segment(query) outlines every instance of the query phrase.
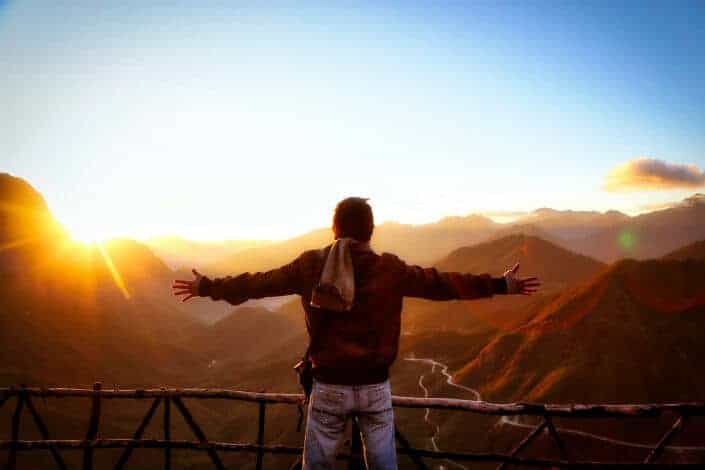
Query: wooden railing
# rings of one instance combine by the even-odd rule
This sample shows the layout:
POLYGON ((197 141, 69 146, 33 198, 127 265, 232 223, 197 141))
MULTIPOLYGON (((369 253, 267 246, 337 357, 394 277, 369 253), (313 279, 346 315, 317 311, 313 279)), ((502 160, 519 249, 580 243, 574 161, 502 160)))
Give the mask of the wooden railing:
MULTIPOLYGON (((45 449, 50 452, 58 469, 68 469, 60 450, 83 450, 83 469, 93 469, 93 454, 96 449, 119 448, 123 451, 114 468, 119 470, 125 467, 135 448, 158 448, 164 450, 164 469, 171 469, 171 449, 189 449, 206 452, 216 469, 224 469, 219 452, 250 452, 256 454, 256 469, 263 468, 263 454, 283 454, 300 455, 303 447, 265 444, 264 439, 266 408, 270 404, 302 405, 303 394, 259 393, 222 389, 103 389, 100 383, 95 383, 93 389, 16 387, 0 388, 0 408, 14 397, 15 408, 11 419, 11 440, 0 440, 0 450, 8 450, 7 468, 15 470, 18 451, 45 449), (258 424, 257 441, 253 443, 234 443, 209 440, 183 401, 187 399, 239 400, 258 403, 258 424), (47 427, 31 400, 36 397, 83 397, 91 400, 90 418, 85 438, 81 440, 52 439, 47 427), (101 413, 101 401, 107 399, 136 399, 152 400, 151 405, 131 438, 98 438, 101 413), (172 404, 182 416, 197 440, 193 441, 171 439, 171 422, 172 404), (28 410, 41 436, 41 440, 19 440, 20 420, 24 406, 28 410), (163 439, 143 439, 143 434, 161 404, 163 407, 163 439)), ((396 429, 397 453, 408 455, 418 468, 428 468, 424 459, 449 459, 457 461, 498 462, 500 469, 509 464, 544 467, 569 466, 611 467, 618 465, 648 464, 657 462, 665 448, 682 429, 689 416, 705 416, 705 402, 663 404, 595 405, 560 405, 520 403, 502 404, 446 398, 425 398, 393 396, 393 406, 399 408, 424 408, 448 410, 503 416, 527 415, 541 417, 542 422, 514 447, 509 454, 449 452, 433 451, 411 447, 406 438, 396 429), (677 416, 674 424, 653 446, 641 462, 580 461, 572 458, 552 419, 558 417, 585 418, 621 418, 658 417, 667 414, 677 416), (540 435, 548 432, 560 452, 561 460, 526 458, 518 456, 540 435)), ((359 432, 354 423, 351 454, 337 456, 350 462, 350 468, 363 468, 359 432)))

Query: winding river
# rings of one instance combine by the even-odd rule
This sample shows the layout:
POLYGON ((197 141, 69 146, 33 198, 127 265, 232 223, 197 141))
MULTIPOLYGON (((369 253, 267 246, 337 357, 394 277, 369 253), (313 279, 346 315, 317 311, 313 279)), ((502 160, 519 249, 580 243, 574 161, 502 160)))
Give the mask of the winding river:
MULTIPOLYGON (((467 399, 478 401, 482 399, 480 393, 474 389, 454 382, 452 375, 448 372, 449 366, 431 358, 408 357, 403 359, 410 362, 416 362, 432 366, 429 374, 435 374, 438 370, 444 377, 447 385, 462 390, 471 396, 467 399)), ((615 439, 600 435, 574 429, 560 427, 556 429, 562 433, 575 435, 605 442, 618 446, 647 449, 651 449, 654 444, 645 444, 615 439)), ((510 426, 527 429, 535 429, 537 425, 521 423, 518 416, 502 416, 498 421, 497 426, 510 426)), ((440 432, 440 425, 430 422, 430 409, 426 408, 424 417, 425 421, 434 431, 430 439, 430 443, 434 451, 439 451, 438 440, 440 432)), ((697 446, 668 446, 665 448, 681 451, 705 451, 705 447, 697 446)), ((424 379, 427 374, 420 374, 418 383, 425 397, 429 398, 429 390, 424 384, 424 379)), ((445 460, 445 462, 454 467, 466 469, 468 468, 456 462, 445 460)))

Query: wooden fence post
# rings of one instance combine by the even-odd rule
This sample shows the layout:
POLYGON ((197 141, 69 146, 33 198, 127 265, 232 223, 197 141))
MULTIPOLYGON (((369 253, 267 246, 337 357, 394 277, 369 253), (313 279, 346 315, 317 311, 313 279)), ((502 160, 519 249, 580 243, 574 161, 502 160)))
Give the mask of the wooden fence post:
POLYGON ((425 470, 428 468, 422 458, 417 454, 408 441, 401 433, 395 425, 394 430, 396 438, 401 445, 403 449, 407 452, 410 458, 418 469, 425 470))
MULTIPOLYGON (((167 442, 171 440, 170 433, 170 399, 167 395, 164 400, 164 438, 167 442)), ((167 446, 165 449, 165 455, 164 466, 165 470, 171 470, 171 447, 167 446)))
MULTIPOLYGON (((17 404, 14 413, 12 417, 11 432, 11 437, 12 441, 19 441, 19 434, 20 420, 22 409, 24 402, 25 398, 23 393, 17 394, 17 404)), ((16 466, 16 455, 17 449, 13 446, 10 450, 8 456, 8 462, 7 466, 8 470, 15 470, 16 466)))
MULTIPOLYGON (((133 435, 133 440, 141 439, 144 432, 151 420, 159 404, 162 400, 162 398, 155 398, 155 399, 137 429, 133 435)), ((115 470, 122 470, 127 461, 130 457, 134 448, 130 446, 125 449, 115 466, 115 470)))
MULTIPOLYGON (((95 441, 97 434, 99 425, 100 413, 100 393, 102 386, 101 382, 96 382, 93 386, 94 393, 92 397, 91 415, 90 416, 89 426, 86 435, 86 441, 95 441)), ((84 449, 83 466, 84 470, 92 470, 93 466, 93 449, 92 445, 90 445, 84 449)))
POLYGON ((671 427, 662 437, 658 443, 649 453, 643 463, 648 464, 655 463, 665 447, 675 436, 679 432, 683 429, 684 423, 687 415, 682 414, 671 427))
POLYGON ((264 401, 260 401, 259 404, 258 432, 257 439, 257 443, 258 447, 257 451, 256 470, 262 470, 263 458, 264 453, 262 447, 264 444, 265 418, 266 404, 264 401))
POLYGON ((570 455, 563 441, 560 437, 553 423, 552 419, 548 415, 544 415, 544 419, 546 422, 549 432, 558 446, 561 457, 570 463, 570 455))
MULTIPOLYGON (((204 433, 200 427, 195 421, 192 415, 181 399, 179 395, 173 397, 173 402, 191 429, 194 434, 202 444, 209 443, 204 433)), ((211 447, 208 447, 207 452, 214 466, 219 470, 226 470, 215 449, 211 447)))
MULTIPOLYGON (((45 424, 36 410, 29 396, 26 396, 25 401, 26 405, 41 435, 43 440, 49 440, 50 438, 47 426, 45 424)), ((49 447, 49 449, 56 463, 60 470, 66 470, 67 468, 65 463, 58 450, 55 446, 49 447)))
MULTIPOLYGON (((512 458, 517 456, 519 452, 525 448, 530 443, 542 432, 543 432, 548 425, 548 421, 544 420, 542 423, 531 431, 526 437, 513 448, 509 455, 512 458)), ((506 468, 506 462, 501 462, 498 467, 498 470, 502 470, 506 468)))

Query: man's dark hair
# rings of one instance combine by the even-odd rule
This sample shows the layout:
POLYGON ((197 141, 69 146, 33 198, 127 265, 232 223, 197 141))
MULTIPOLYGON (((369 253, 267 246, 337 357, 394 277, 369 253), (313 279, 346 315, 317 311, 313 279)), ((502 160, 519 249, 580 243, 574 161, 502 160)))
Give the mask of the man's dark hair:
POLYGON ((354 197, 349 197, 339 202, 336 207, 333 219, 333 229, 336 239, 347 237, 353 238, 362 242, 368 242, 371 238, 374 227, 374 222, 372 210, 366 198, 354 197))

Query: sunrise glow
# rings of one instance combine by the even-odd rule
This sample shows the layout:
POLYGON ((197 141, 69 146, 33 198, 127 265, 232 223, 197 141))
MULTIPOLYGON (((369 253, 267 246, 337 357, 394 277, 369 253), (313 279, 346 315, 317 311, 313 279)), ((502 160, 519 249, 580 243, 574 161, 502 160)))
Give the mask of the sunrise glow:
POLYGON ((676 19, 693 15, 690 9, 656 5, 660 13, 641 16, 648 8, 582 6, 535 8, 522 2, 496 6, 491 2, 448 5, 423 4, 361 5, 357 8, 306 2, 282 8, 202 2, 192 6, 136 3, 124 8, 105 8, 95 1, 72 5, 26 1, 5 3, 0 10, 0 43, 8 44, 0 77, 0 100, 10 112, 0 114, 0 153, 5 171, 24 176, 43 192, 55 216, 81 241, 120 236, 140 239, 171 234, 198 240, 237 239, 286 239, 329 224, 336 201, 350 195, 369 197, 379 223, 389 220, 414 224, 432 222, 449 215, 505 211, 524 212, 540 208, 607 211, 612 208, 630 214, 686 198, 705 184, 704 91, 695 78, 705 75, 705 62, 672 52, 702 50, 703 33, 695 28, 682 28, 676 19), (638 182, 650 177, 664 183, 656 187, 629 186, 636 178, 620 178, 629 191, 613 191, 615 170, 644 156, 652 164, 639 166, 638 182), (680 90, 679 99, 659 90, 680 90))

